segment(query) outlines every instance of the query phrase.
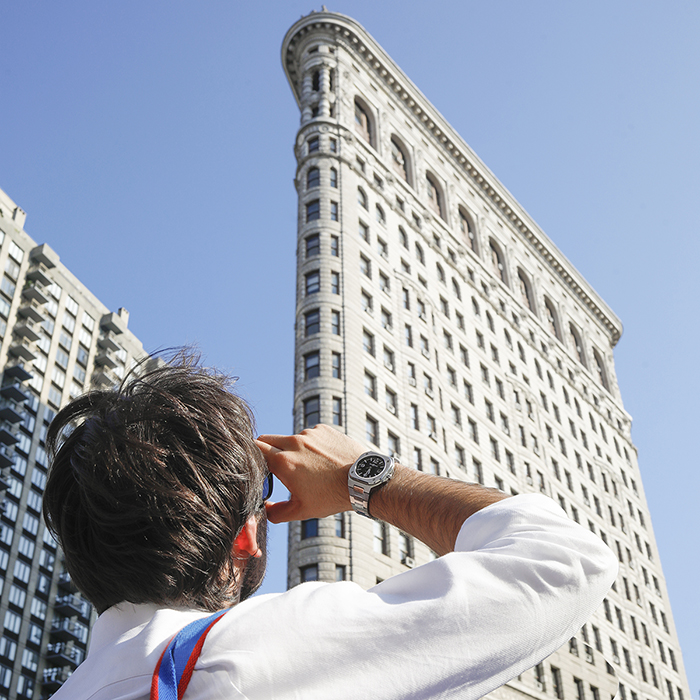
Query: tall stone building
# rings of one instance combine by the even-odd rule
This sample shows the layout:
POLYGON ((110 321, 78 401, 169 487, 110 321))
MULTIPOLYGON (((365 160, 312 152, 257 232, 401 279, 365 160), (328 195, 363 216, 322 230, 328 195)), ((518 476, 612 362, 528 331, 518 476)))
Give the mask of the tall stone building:
MULTIPOLYGON (((620 576, 603 605, 573 640, 547 660, 492 694, 498 698, 529 697, 607 700, 618 691, 622 700, 691 700, 630 430, 616 379, 613 352, 623 330, 619 319, 421 92, 363 28, 349 17, 324 11, 304 17, 289 30, 282 45, 282 62, 301 112, 301 125, 296 138, 298 222, 294 428, 326 422, 415 468, 453 478, 479 482, 512 493, 539 491, 556 500, 569 516, 602 537, 620 558, 620 576)), ((290 525, 288 581, 350 579, 366 587, 434 556, 425 546, 393 528, 352 514, 290 525)))
POLYGON ((60 262, 59 257, 47 244, 38 245, 23 229, 26 214, 0 189, 0 491, 0 621, 0 700, 23 698, 47 698, 56 690, 85 656, 94 611, 89 603, 81 598, 62 566, 61 552, 44 525, 40 510, 47 469, 45 440, 48 424, 60 407, 92 386, 107 387, 119 381, 135 360, 145 356, 140 341, 127 329, 128 311, 111 312, 60 262))

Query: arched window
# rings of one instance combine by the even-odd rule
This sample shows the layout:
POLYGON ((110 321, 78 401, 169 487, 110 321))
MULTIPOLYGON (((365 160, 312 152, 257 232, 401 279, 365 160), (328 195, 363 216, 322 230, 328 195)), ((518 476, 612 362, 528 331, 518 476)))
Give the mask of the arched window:
POLYGON ((461 300, 461 291, 460 286, 456 279, 452 277, 452 283, 453 291, 456 297, 460 300, 461 300))
POLYGON ((581 364, 585 367, 587 367, 583 345, 579 332, 571 322, 569 326, 570 337, 578 358, 581 364))
POLYGON ((374 145, 374 139, 373 126, 368 108, 357 98, 355 100, 355 129, 359 136, 372 146, 374 145))
POLYGON ((379 223, 383 225, 387 224, 386 223, 386 219, 385 214, 382 208, 378 203, 375 208, 376 208, 376 218, 379 223))
POLYGON ((416 254, 416 255, 418 259, 421 264, 425 265, 425 259, 423 251, 419 243, 416 242, 415 246, 416 254))
POLYGON ((507 284, 507 280, 506 271, 503 254, 497 243, 492 239, 490 239, 490 247, 493 270, 497 277, 505 284, 507 284))
POLYGON ((559 325, 556 312, 552 302, 547 296, 544 300, 546 316, 550 331, 558 340, 561 340, 561 335, 559 329, 559 325))
POLYGON ((409 248, 409 244, 407 235, 404 229, 400 226, 399 227, 399 232, 401 244, 404 248, 408 250, 409 248))
POLYGON ((367 211, 368 209, 368 199, 366 194, 362 188, 358 187, 358 204, 367 211))
POLYGON ((426 179, 428 199, 430 208, 439 216, 444 219, 444 208, 442 199, 442 195, 434 178, 430 173, 426 173, 426 179))
POLYGON ((464 209, 460 206, 459 211, 460 230, 471 250, 476 254, 478 254, 477 241, 474 226, 471 218, 464 209))
POLYGON ((594 348, 593 353, 600 383, 608 392, 609 390, 609 385, 604 361, 598 350, 594 348))
POLYGON ((320 172, 318 168, 313 167, 308 170, 307 175, 307 189, 319 187, 320 183, 320 172))
POLYGON ((518 268, 518 281, 523 305, 534 314, 535 312, 534 301, 530 281, 525 273, 522 269, 518 268))
POLYGON ((440 282, 444 284, 445 284, 445 280, 446 280, 444 271, 442 267, 438 262, 436 266, 438 277, 440 282))
POLYGON ((409 175, 409 167, 406 149, 396 136, 392 134, 391 141, 391 151, 393 168, 399 177, 410 184, 409 175))

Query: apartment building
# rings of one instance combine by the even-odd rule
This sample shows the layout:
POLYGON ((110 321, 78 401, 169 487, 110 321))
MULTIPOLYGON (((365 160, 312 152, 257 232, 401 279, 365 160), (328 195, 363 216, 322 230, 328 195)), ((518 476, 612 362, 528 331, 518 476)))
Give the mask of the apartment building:
POLYGON ((0 486, 3 496, 0 511, 0 621, 0 700, 50 697, 85 656, 94 614, 92 606, 80 596, 63 568, 60 549, 44 525, 41 513, 42 494, 46 482, 47 460, 45 441, 48 424, 65 402, 93 387, 107 387, 117 383, 134 363, 145 355, 142 345, 128 329, 128 311, 110 312, 60 261, 59 255, 46 244, 39 245, 24 231, 25 213, 0 189, 0 469, 0 486))
MULTIPOLYGON (((298 221, 294 430, 324 421, 419 470, 493 486, 511 494, 539 491, 556 500, 569 516, 602 537, 620 558, 620 576, 601 608, 569 643, 541 664, 491 694, 497 698, 607 700, 617 694, 622 700, 691 699, 630 430, 615 374, 613 350, 623 331, 620 320, 480 159, 361 25, 344 15, 322 11, 304 17, 290 28, 282 45, 282 62, 302 117, 295 144, 298 221)), ((353 580, 365 587, 430 559, 434 553, 402 531, 352 514, 290 524, 288 586, 310 580, 353 580)))

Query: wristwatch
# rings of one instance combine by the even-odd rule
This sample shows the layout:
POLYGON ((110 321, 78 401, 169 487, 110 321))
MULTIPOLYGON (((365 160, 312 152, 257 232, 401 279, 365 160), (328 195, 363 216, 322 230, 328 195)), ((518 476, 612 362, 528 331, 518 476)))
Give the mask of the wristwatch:
POLYGON ((350 500, 354 510, 363 516, 374 519, 370 514, 368 508, 369 499, 372 493, 390 480, 393 475, 396 462, 393 457, 380 454, 376 452, 370 451, 361 455, 353 464, 348 475, 348 484, 350 500))

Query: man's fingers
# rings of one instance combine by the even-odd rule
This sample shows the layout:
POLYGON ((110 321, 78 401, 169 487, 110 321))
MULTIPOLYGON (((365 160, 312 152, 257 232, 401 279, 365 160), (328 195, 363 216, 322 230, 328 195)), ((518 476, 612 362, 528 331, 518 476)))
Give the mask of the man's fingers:
POLYGON ((265 504, 267 513, 268 520, 274 524, 285 522, 288 522, 299 519, 298 516, 299 509, 298 504, 291 501, 280 501, 282 502, 272 503, 268 502, 265 504))
POLYGON ((298 437, 294 435, 261 435, 257 437, 257 442, 269 445, 283 451, 288 450, 293 450, 298 449, 298 437))

